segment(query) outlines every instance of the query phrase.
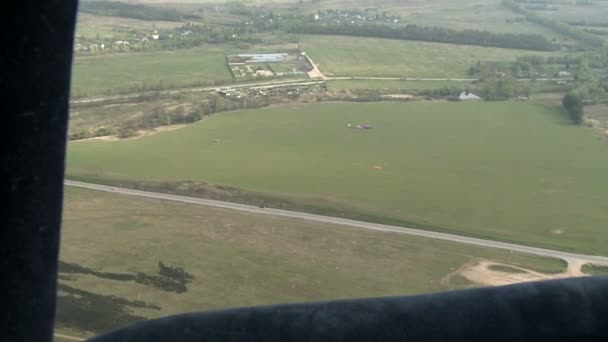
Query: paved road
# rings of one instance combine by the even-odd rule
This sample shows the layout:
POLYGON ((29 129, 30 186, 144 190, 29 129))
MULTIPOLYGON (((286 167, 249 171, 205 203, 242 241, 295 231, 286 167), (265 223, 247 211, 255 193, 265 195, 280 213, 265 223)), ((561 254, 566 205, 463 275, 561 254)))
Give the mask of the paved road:
POLYGON ((236 203, 160 193, 136 190, 75 181, 65 180, 65 185, 93 190, 102 191, 126 195, 150 198, 209 206, 253 213, 278 216, 355 227, 375 231, 405 234, 485 247, 495 248, 542 256, 560 258, 571 264, 578 264, 588 262, 604 265, 608 265, 608 257, 587 255, 527 246, 490 240, 481 239, 457 235, 410 228, 366 222, 334 217, 311 214, 300 212, 260 207, 236 203))

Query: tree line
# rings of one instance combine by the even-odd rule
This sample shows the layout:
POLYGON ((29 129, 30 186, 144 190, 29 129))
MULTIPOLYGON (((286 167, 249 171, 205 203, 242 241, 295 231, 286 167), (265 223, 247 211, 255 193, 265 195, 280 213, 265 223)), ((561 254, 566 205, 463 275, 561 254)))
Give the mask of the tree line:
POLYGON ((78 9, 82 12, 106 16, 114 16, 145 20, 182 21, 182 14, 174 9, 166 8, 162 8, 139 4, 130 4, 121 2, 107 1, 81 1, 78 9))
POLYGON ((360 36, 407 40, 462 44, 517 49, 548 51, 555 50, 556 46, 543 36, 536 34, 517 34, 505 33, 501 34, 475 30, 466 30, 460 31, 436 27, 424 27, 416 25, 409 25, 402 27, 392 27, 385 25, 368 24, 354 25, 347 25, 333 24, 321 25, 313 23, 296 24, 287 30, 291 33, 360 36))

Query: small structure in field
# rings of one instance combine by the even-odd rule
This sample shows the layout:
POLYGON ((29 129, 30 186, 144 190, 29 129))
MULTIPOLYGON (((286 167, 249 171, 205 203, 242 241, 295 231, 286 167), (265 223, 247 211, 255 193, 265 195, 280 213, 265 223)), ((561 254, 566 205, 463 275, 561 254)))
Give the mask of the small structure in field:
POLYGON ((371 129, 372 127, 371 125, 363 124, 354 125, 351 123, 350 122, 347 126, 348 128, 361 129, 371 129))
POLYGON ((482 100, 482 98, 474 94, 467 91, 463 91, 459 96, 459 100, 482 100))

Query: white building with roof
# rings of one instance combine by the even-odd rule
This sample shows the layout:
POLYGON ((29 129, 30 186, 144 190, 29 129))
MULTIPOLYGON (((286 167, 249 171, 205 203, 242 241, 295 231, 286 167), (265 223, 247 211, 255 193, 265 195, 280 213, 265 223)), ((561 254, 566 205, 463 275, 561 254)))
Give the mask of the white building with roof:
POLYGON ((482 98, 472 93, 465 91, 459 95, 459 100, 482 100, 482 98))

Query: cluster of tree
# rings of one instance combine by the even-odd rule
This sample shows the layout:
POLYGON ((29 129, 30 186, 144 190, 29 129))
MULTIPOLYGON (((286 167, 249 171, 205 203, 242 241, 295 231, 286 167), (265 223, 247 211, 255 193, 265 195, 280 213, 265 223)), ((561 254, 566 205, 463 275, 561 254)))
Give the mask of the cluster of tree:
POLYGON ((561 102, 568 113, 570 117, 575 124, 580 124, 583 122, 584 110, 584 105, 583 98, 578 92, 571 91, 566 94, 561 102))
POLYGON ((357 25, 343 24, 327 24, 323 25, 312 23, 306 23, 292 26, 288 30, 293 33, 316 34, 341 35, 372 37, 424 41, 474 45, 533 50, 546 51, 554 50, 556 48, 551 42, 541 35, 533 34, 513 34, 509 33, 499 34, 486 31, 470 30, 458 31, 444 28, 434 27, 425 27, 414 25, 409 25, 402 27, 393 27, 385 25, 365 24, 357 25))
POLYGON ((502 0, 502 5, 517 13, 524 15, 528 21, 544 26, 553 30, 554 31, 574 39, 576 41, 582 45, 593 48, 604 45, 604 40, 601 38, 570 25, 564 22, 557 20, 541 16, 531 12, 523 8, 518 4, 512 0, 502 0))
POLYGON ((149 42, 149 50, 156 48, 164 50, 184 49, 197 47, 206 44, 215 44, 229 42, 235 42, 240 49, 239 44, 246 44, 246 45, 262 43, 262 39, 258 38, 256 29, 252 27, 242 26, 236 26, 232 27, 219 25, 203 25, 187 22, 187 23, 171 31, 160 32, 158 40, 149 42))
POLYGON ((452 86, 446 86, 436 89, 429 89, 416 92, 418 95, 429 96, 434 98, 437 97, 446 98, 450 99, 457 98, 463 90, 462 87, 452 86))
POLYGON ((514 78, 509 76, 505 76, 503 77, 498 77, 486 79, 476 86, 476 90, 483 99, 491 101, 506 100, 521 96, 525 97, 529 97, 530 93, 530 88, 527 83, 519 82, 514 78))
MULTIPOLYGON (((120 123, 116 126, 112 127, 102 127, 94 130, 88 129, 83 129, 69 133, 68 140, 80 140, 105 136, 115 136, 119 138, 130 138, 138 135, 138 131, 148 130, 163 126, 193 123, 201 120, 206 116, 210 116, 218 112, 242 109, 248 109, 264 107, 276 102, 276 100, 266 97, 262 98, 238 99, 233 100, 215 95, 212 95, 195 105, 187 107, 182 105, 170 110, 157 106, 137 117, 120 123)), ((297 98, 292 98, 292 100, 297 100, 297 98)))
POLYGON ((594 102, 606 99, 606 95, 608 92, 608 80, 600 78, 598 74, 593 68, 604 68, 608 67, 608 50, 605 51, 597 50, 596 51, 588 52, 581 57, 580 64, 575 73, 576 87, 568 92, 564 97, 562 103, 564 107, 569 114, 574 123, 579 124, 583 122, 584 106, 586 102, 594 102))
POLYGON ((525 6, 525 9, 529 10, 544 11, 555 11, 559 10, 559 7, 558 6, 542 4, 543 5, 529 5, 525 6))
POLYGON ((113 16, 131 18, 143 20, 182 21, 182 14, 175 9, 165 8, 161 8, 147 5, 137 4, 131 4, 122 2, 106 1, 82 1, 79 6, 79 10, 86 13, 108 16, 113 16))

